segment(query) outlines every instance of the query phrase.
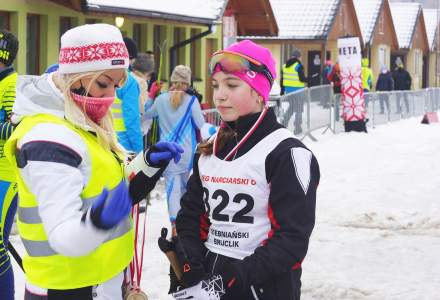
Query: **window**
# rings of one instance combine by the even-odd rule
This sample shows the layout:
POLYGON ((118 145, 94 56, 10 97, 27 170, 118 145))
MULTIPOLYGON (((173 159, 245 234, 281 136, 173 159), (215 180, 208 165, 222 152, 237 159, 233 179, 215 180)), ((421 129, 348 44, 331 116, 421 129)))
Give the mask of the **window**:
POLYGON ((40 66, 39 68, 40 60, 40 39, 41 41, 40 32, 40 15, 28 14, 27 17, 27 37, 26 60, 26 73, 32 75, 36 75, 40 74, 40 66))
POLYGON ((65 32, 73 27, 74 27, 73 24, 72 18, 68 17, 60 17, 59 20, 59 35, 60 39, 61 37, 65 32))
POLYGON ((440 75, 440 52, 437 52, 436 57, 436 74, 439 75, 440 75))
POLYGON ((101 23, 101 21, 97 19, 91 18, 85 20, 85 24, 92 24, 101 23))
POLYGON ((140 24, 135 23, 134 25, 133 23, 133 40, 135 41, 139 51, 141 51, 142 43, 142 25, 140 24))
POLYGON ((8 12, 6 12, 0 11, 0 28, 3 28, 7 30, 10 30, 10 17, 8 12))
MULTIPOLYGON (((164 43, 166 40, 166 27, 158 25, 154 25, 153 32, 153 42, 154 50, 153 48, 154 55, 155 65, 157 69, 159 68, 160 64, 160 60, 161 48, 164 46, 168 46, 164 43)), ((168 47, 164 47, 163 51, 165 51, 165 53, 163 53, 161 76, 163 81, 166 77, 166 72, 165 59, 168 55, 167 50, 168 52, 168 47)))
MULTIPOLYGON (((185 46, 176 49, 175 55, 175 59, 174 61, 176 65, 186 64, 185 63, 185 46)), ((185 40, 185 28, 175 27, 174 30, 174 42, 173 44, 175 45, 185 40)))
POLYGON ((384 47, 379 47, 379 58, 378 56, 379 61, 379 65, 380 67, 385 66, 387 66, 387 49, 384 47))
MULTIPOLYGON (((201 39, 197 39, 197 40, 192 42, 191 44, 190 63, 190 67, 192 71, 193 75, 195 79, 201 79, 202 75, 201 74, 201 60, 200 62, 201 56, 201 39)), ((195 36, 201 32, 201 30, 197 29, 191 29, 191 36, 195 36)))
POLYGON ((415 75, 420 75, 421 71, 420 73, 420 66, 421 66, 420 62, 421 58, 420 54, 420 50, 415 50, 414 60, 414 65, 415 75))

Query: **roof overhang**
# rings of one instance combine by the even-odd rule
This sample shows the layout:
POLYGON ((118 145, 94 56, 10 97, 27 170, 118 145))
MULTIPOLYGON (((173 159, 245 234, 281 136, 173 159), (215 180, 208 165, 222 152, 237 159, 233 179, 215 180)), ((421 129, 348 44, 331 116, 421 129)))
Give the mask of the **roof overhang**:
POLYGON ((391 47, 392 50, 395 51, 399 49, 399 46, 397 34, 391 13, 391 9, 390 7, 389 0, 382 0, 381 6, 378 14, 376 17, 375 23, 373 29, 370 39, 367 41, 365 41, 366 47, 367 45, 371 46, 371 43, 373 39, 375 33, 378 28, 379 23, 379 19, 381 12, 385 12, 388 16, 391 24, 392 37, 391 35, 392 40, 391 47))
POLYGON ((278 35, 278 26, 269 0, 229 0, 226 8, 225 15, 234 15, 237 22, 237 34, 240 36, 274 36, 278 35))
POLYGON ((82 9, 82 1, 80 0, 49 0, 47 1, 52 2, 72 9, 77 11, 81 11, 82 9))
POLYGON ((112 7, 113 6, 95 5, 88 4, 84 6, 84 11, 88 13, 100 14, 109 15, 120 15, 136 17, 156 19, 169 20, 186 23, 191 23, 203 25, 210 25, 217 24, 219 20, 213 19, 203 18, 180 15, 154 11, 144 10, 139 10, 130 8, 112 7))
POLYGON ((322 37, 321 38, 313 37, 308 38, 302 37, 297 37, 281 36, 283 37, 276 36, 272 37, 268 36, 238 36, 236 37, 240 40, 247 39, 259 41, 263 41, 282 42, 289 42, 296 41, 294 42, 304 43, 308 42, 313 43, 327 43, 327 42, 326 38, 322 37))
POLYGON ((421 23, 420 25, 423 32, 422 36, 425 44, 426 46, 425 52, 429 52, 429 43, 426 28, 423 12, 422 6, 421 5, 417 16, 416 21, 411 37, 410 48, 412 48, 414 40, 416 36, 416 31, 418 24, 418 22, 422 22, 421 23))

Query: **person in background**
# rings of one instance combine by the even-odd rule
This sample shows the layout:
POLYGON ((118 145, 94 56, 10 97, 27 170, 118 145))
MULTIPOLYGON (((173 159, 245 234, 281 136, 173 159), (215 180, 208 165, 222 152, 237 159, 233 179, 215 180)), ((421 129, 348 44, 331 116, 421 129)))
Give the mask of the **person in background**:
POLYGON ((300 300, 302 264, 306 255, 310 236, 315 223, 315 212, 316 194, 320 178, 319 166, 315 157, 292 133, 277 122, 274 112, 268 106, 269 92, 276 76, 275 60, 269 50, 248 40, 244 40, 214 54, 209 65, 214 94, 214 101, 224 124, 214 138, 199 145, 187 191, 181 201, 182 207, 177 216, 177 232, 176 247, 181 264, 185 266, 180 284, 184 287, 173 293, 174 299, 198 299, 247 300, 254 299, 277 300, 281 299, 300 300))
POLYGON ((141 118, 142 133, 144 137, 147 134, 151 124, 151 120, 146 120, 142 119, 144 111, 149 109, 149 107, 144 107, 148 99, 148 83, 151 79, 151 75, 154 71, 155 64, 154 63, 154 59, 149 54, 143 53, 139 53, 132 65, 132 74, 137 81, 140 89, 139 107, 141 118))
POLYGON ((329 84, 331 84, 331 81, 329 81, 328 76, 332 71, 333 67, 333 63, 330 59, 326 60, 322 73, 322 81, 324 85, 329 84))
POLYGON ((17 179, 19 199, 17 225, 25 250, 23 260, 26 282, 24 300, 122 300, 124 272, 133 257, 134 235, 129 215, 132 205, 138 203, 153 188, 170 159, 178 160, 182 151, 178 145, 166 142, 158 144, 142 153, 129 165, 125 165, 127 158, 125 151, 117 144, 110 108, 114 101, 116 88, 127 79, 128 53, 118 28, 107 24, 80 25, 67 31, 61 38, 58 71, 40 76, 28 76, 19 81, 12 121, 18 125, 5 145, 5 152, 17 179), (93 51, 109 53, 105 58, 89 55, 93 51), (84 56, 72 56, 80 49, 86 49, 84 56), (133 169, 134 161, 140 165, 133 169))
POLYGON ((46 68, 45 73, 51 73, 57 71, 59 68, 59 64, 57 63, 55 63, 47 67, 47 70, 46 68))
MULTIPOLYGON (((391 72, 387 69, 386 65, 381 67, 381 72, 378 77, 376 85, 376 91, 381 92, 389 92, 394 90, 394 81, 391 72)), ((385 112, 385 105, 388 114, 390 113, 389 94, 390 93, 379 93, 380 114, 384 114, 385 112)))
POLYGON ((116 92, 116 99, 112 106, 112 111, 114 122, 114 129, 117 133, 118 141, 127 151, 136 154, 141 152, 143 148, 143 137, 141 129, 141 113, 139 107, 139 102, 141 91, 138 82, 131 73, 131 65, 137 56, 137 45, 131 38, 124 38, 124 42, 128 50, 130 62, 130 66, 127 79, 122 87, 118 88, 116 92))
MULTIPOLYGON (((150 92, 151 87, 155 81, 156 82, 158 80, 158 76, 157 69, 159 66, 155 66, 155 70, 150 74, 150 79, 148 81, 148 91, 150 92)), ((155 61, 154 51, 148 50, 147 49, 146 54, 149 55, 152 60, 155 61)))
MULTIPOLYGON (((291 56, 283 66, 282 70, 281 81, 281 95, 287 94, 298 91, 304 89, 306 83, 308 82, 309 78, 305 76, 304 69, 300 59, 301 57, 301 52, 298 50, 294 50, 291 56)), ((304 110, 304 99, 305 95, 298 95, 295 99, 295 103, 292 103, 292 111, 295 115, 294 124, 294 134, 298 135, 302 133, 302 114, 304 110)))
POLYGON ((394 84, 394 88, 397 92, 397 107, 396 114, 402 114, 402 108, 401 99, 403 96, 406 113, 409 113, 409 103, 407 91, 411 90, 412 79, 408 71, 404 67, 403 63, 399 62, 396 68, 393 73, 394 84))
POLYGON ((334 102, 335 115, 334 113, 335 121, 339 121, 340 117, 340 108, 342 104, 341 101, 341 81, 340 66, 338 62, 336 62, 336 64, 332 66, 331 71, 327 74, 327 78, 332 85, 333 89, 334 96, 335 98, 334 102))
POLYGON ((370 96, 368 93, 372 92, 373 82, 373 73, 370 67, 369 66, 369 59, 364 57, 361 61, 362 66, 361 71, 362 82, 362 86, 364 94, 365 102, 365 107, 368 108, 369 100, 370 96))
POLYGON ((9 236, 13 222, 17 207, 17 186, 15 177, 12 171, 12 167, 5 156, 4 149, 4 144, 12 133, 14 127, 11 123, 11 117, 13 105, 16 97, 16 92, 17 74, 12 65, 18 52, 19 43, 16 37, 11 33, 0 28, 0 299, 5 300, 14 300, 14 276, 8 252, 9 236))
POLYGON ((195 96, 191 96, 186 92, 190 86, 191 82, 191 71, 189 67, 182 65, 178 65, 174 69, 171 75, 170 80, 171 84, 168 92, 163 93, 158 96, 149 110, 145 112, 144 118, 151 119, 158 116, 159 131, 160 141, 172 141, 181 145, 184 150, 184 153, 179 163, 170 163, 164 173, 167 197, 169 216, 173 231, 173 235, 175 235, 175 220, 180 207, 180 199, 186 190, 186 186, 190 172, 192 168, 193 156, 197 145, 196 134, 196 129, 201 129, 205 122, 199 103, 195 96))

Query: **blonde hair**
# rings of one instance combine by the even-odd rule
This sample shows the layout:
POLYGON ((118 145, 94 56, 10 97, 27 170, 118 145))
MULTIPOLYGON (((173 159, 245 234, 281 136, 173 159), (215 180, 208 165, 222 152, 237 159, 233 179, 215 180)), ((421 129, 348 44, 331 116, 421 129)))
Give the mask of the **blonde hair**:
POLYGON ((187 83, 179 82, 172 82, 172 84, 170 88, 169 89, 170 98, 171 106, 176 110, 181 105, 183 97, 184 97, 185 93, 189 86, 187 83))
MULTIPOLYGON (((110 109, 98 124, 88 117, 78 105, 72 100, 71 91, 72 85, 82 79, 87 77, 91 79, 88 85, 84 87, 87 94, 89 93, 91 86, 106 70, 102 71, 97 71, 69 74, 57 74, 54 78, 55 83, 57 84, 64 96, 65 102, 64 100, 66 118, 74 124, 84 128, 91 128, 96 133, 98 142, 103 148, 125 156, 126 154, 125 150, 118 144, 116 134, 113 125, 113 118, 110 109)), ((125 72, 121 85, 124 83, 127 77, 127 73, 125 72)))

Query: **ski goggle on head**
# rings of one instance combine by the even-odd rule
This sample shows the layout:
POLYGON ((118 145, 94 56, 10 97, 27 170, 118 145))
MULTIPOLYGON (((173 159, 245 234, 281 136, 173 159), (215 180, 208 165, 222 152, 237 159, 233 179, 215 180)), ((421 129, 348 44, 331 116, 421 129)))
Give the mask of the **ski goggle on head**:
POLYGON ((272 75, 267 66, 256 60, 250 57, 240 53, 232 52, 225 50, 221 50, 214 53, 210 61, 209 66, 209 75, 212 75, 215 71, 218 66, 221 70, 228 73, 237 72, 245 72, 250 70, 258 73, 262 73, 268 80, 272 86, 274 80, 272 75))

